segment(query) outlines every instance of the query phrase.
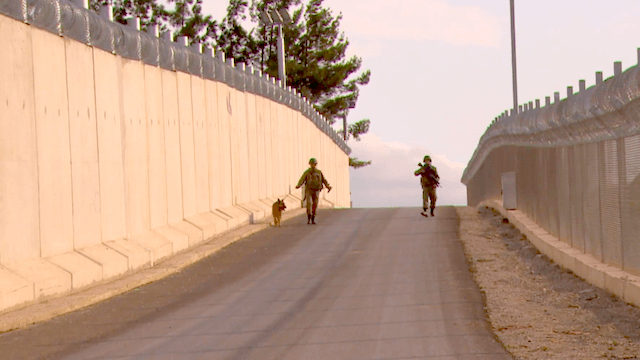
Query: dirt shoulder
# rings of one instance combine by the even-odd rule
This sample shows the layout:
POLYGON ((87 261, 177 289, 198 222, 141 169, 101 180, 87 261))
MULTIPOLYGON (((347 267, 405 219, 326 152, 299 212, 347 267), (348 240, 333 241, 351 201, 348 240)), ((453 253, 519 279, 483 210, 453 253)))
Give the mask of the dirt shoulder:
POLYGON ((610 293, 589 284, 568 271, 562 269, 543 255, 512 225, 497 212, 487 208, 457 207, 460 220, 460 236, 470 268, 479 287, 486 297, 486 307, 492 329, 507 350, 517 359, 640 359, 640 309, 624 302, 610 293))

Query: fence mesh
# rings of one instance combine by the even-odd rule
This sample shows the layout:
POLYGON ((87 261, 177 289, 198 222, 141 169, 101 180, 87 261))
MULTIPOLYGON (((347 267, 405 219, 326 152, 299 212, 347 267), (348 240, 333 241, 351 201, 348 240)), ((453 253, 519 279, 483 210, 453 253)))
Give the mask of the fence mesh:
POLYGON ((501 173, 515 171, 517 208, 551 234, 567 244, 604 262, 618 267, 640 276, 640 66, 634 66, 596 85, 549 105, 510 115, 505 113, 494 120, 482 137, 462 177, 462 182, 467 185, 468 205, 474 206, 482 201, 500 198, 501 173))
POLYGON ((486 199, 501 199, 501 183, 499 175, 505 172, 516 172, 517 208, 551 234, 575 248, 587 253, 604 262, 621 268, 634 274, 640 275, 640 134, 620 139, 552 148, 506 146, 493 151, 487 156, 475 175, 467 184, 469 205, 475 205, 486 199))

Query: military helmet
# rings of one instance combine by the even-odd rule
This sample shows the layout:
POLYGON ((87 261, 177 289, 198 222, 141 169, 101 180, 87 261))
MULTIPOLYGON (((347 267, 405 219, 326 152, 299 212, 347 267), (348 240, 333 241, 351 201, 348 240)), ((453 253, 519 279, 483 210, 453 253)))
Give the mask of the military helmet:
POLYGON ((316 164, 318 163, 316 159, 314 158, 310 158, 309 163, 310 164, 316 164))
POLYGON ((425 163, 427 160, 431 161, 431 157, 428 155, 426 155, 423 160, 425 163))

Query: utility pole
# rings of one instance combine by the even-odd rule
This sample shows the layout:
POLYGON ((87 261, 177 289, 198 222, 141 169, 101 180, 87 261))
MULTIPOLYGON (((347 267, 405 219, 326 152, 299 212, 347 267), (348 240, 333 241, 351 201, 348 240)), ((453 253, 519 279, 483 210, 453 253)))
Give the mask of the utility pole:
POLYGON ((283 28, 284 24, 291 24, 291 19, 285 8, 277 10, 279 11, 273 10, 268 11, 266 10, 260 13, 261 22, 266 26, 271 26, 276 27, 278 32, 277 43, 278 75, 282 88, 286 88, 285 52, 284 47, 283 28))
POLYGON ((517 81, 516 58, 516 47, 515 24, 514 0, 510 0, 510 6, 511 28, 512 66, 513 90, 513 113, 516 114, 518 113, 517 81))
POLYGON ((278 68, 278 75, 281 82, 283 88, 286 88, 286 81, 285 58, 284 46, 283 31, 283 23, 276 26, 278 30, 277 46, 278 68))

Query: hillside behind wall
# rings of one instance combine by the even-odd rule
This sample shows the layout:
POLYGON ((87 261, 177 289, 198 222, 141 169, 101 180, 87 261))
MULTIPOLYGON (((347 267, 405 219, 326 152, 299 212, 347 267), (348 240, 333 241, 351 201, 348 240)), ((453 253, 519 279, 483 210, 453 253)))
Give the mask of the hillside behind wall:
POLYGON ((601 73, 596 73, 596 85, 587 89, 583 79, 576 94, 569 87, 566 99, 560 100, 559 93, 554 94, 554 103, 548 96, 545 106, 528 104, 520 114, 501 115, 487 129, 461 179, 467 185, 468 204, 474 206, 488 200, 501 200, 501 174, 507 172, 515 172, 517 209, 524 214, 547 233, 581 253, 589 255, 598 261, 635 275, 640 275, 640 67, 635 66, 623 72, 620 63, 614 63, 614 77, 603 81, 601 73))
POLYGON ((291 207, 300 206, 301 191, 294 187, 313 156, 335 190, 322 193, 325 206, 350 207, 347 146, 312 106, 298 95, 249 70, 171 42, 108 21, 64 1, 7 1, 0 2, 0 168, 0 311, 27 302, 68 292, 148 265, 242 224, 269 216, 275 198, 285 198, 291 207))

